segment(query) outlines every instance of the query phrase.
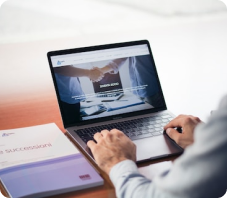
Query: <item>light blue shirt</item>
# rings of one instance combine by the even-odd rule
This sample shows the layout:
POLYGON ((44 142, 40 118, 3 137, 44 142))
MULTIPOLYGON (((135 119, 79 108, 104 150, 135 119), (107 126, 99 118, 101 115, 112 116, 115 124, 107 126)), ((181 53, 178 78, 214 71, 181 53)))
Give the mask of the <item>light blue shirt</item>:
POLYGON ((217 198, 223 196, 227 188, 227 96, 222 101, 219 108, 210 118, 207 124, 201 124, 196 127, 195 132, 195 142, 185 150, 184 154, 177 159, 170 171, 156 177, 151 181, 143 176, 138 172, 137 167, 133 161, 129 160, 122 161, 113 167, 110 172, 110 177, 115 187, 117 196, 119 198, 123 197, 126 198, 142 198, 146 197, 153 198, 217 198))

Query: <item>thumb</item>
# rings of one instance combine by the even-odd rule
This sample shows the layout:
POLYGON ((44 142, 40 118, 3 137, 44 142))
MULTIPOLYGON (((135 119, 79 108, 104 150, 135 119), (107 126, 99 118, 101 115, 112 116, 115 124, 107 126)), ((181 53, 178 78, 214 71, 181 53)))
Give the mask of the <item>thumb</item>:
POLYGON ((179 138, 181 135, 181 133, 180 133, 176 130, 173 128, 168 128, 166 131, 167 135, 177 143, 179 139, 179 138))

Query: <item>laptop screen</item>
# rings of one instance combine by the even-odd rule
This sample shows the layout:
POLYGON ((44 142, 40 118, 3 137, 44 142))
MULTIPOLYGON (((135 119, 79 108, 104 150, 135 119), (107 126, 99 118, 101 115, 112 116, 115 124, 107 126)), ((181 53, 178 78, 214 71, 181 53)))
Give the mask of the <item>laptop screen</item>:
POLYGON ((102 118, 112 118, 133 113, 165 107, 165 103, 158 78, 153 58, 148 43, 144 42, 135 42, 123 44, 116 44, 94 47, 60 51, 56 52, 49 52, 48 55, 59 103, 64 125, 67 126, 102 118))

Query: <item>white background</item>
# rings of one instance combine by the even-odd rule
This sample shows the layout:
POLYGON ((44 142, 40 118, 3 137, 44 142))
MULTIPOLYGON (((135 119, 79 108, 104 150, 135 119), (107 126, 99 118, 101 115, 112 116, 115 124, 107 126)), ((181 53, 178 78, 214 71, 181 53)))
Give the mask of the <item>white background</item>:
MULTIPOLYGON (((8 100, 14 100, 18 95, 26 94, 28 99, 35 99, 36 95, 29 95, 30 91, 36 89, 37 91, 49 88, 52 92, 54 90, 46 56, 47 51, 55 50, 103 44, 144 39, 148 39, 150 42, 167 105, 168 109, 175 114, 188 114, 195 115, 206 121, 211 111, 216 109, 220 100, 227 92, 225 85, 227 84, 226 72, 227 58, 226 54, 227 48, 227 12, 223 10, 223 6, 220 12, 207 10, 207 13, 180 14, 165 15, 157 14, 134 7, 108 3, 101 0, 74 0, 67 0, 67 4, 62 0, 55 1, 51 4, 52 0, 10 0, 5 2, 1 9, 0 26, 0 55, 2 64, 0 66, 1 71, 0 86, 0 90, 8 100), (23 73, 24 78, 20 78, 20 73, 23 73), (74 6, 74 2, 78 2, 78 6, 74 6), (68 10, 73 11, 69 14, 68 10)), ((0 99, 0 103, 5 103, 4 99, 0 99)))

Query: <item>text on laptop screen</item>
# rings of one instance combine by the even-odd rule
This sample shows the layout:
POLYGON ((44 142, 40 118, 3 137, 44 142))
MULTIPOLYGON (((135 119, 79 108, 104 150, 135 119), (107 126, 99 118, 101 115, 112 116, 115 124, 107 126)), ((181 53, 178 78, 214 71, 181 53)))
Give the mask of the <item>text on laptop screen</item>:
POLYGON ((60 104, 63 115, 69 124, 81 121, 133 112, 159 107, 163 106, 163 100, 160 88, 154 66, 154 63, 150 56, 148 46, 145 44, 126 47, 121 47, 109 49, 54 56, 51 57, 55 77, 60 98, 60 104))

